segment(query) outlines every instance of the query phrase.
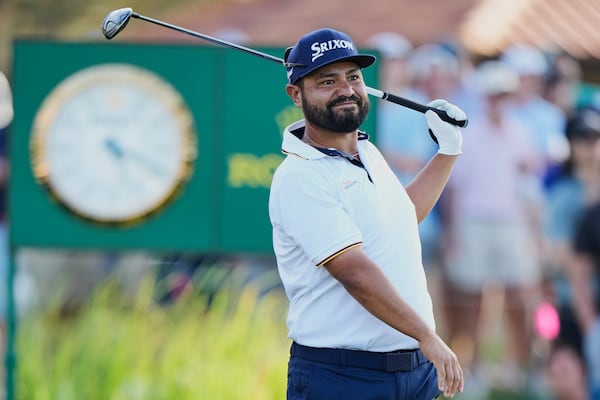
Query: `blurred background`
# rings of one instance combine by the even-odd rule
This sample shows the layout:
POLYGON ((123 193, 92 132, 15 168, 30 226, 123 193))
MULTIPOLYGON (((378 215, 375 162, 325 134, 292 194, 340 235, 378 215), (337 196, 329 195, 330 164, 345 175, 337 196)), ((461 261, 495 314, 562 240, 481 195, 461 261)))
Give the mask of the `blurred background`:
MULTIPOLYGON (((8 399, 283 399, 288 347, 285 324, 286 303, 272 254, 266 202, 272 173, 282 158, 279 152, 282 128, 301 117, 284 95, 285 75, 280 66, 136 19, 108 43, 100 30, 103 18, 114 9, 129 7, 141 14, 282 57, 284 49, 312 30, 328 26, 348 33, 360 47, 378 54, 377 64, 364 72, 367 84, 422 103, 445 97, 465 110, 471 123, 464 133, 465 151, 438 206, 421 225, 425 266, 436 311, 438 330, 458 354, 466 374, 466 389, 459 399, 594 399, 598 392, 597 365, 584 348, 600 319, 585 316, 586 300, 577 295, 598 278, 598 220, 593 211, 600 200, 600 10, 595 0, 381 0, 376 2, 292 0, 192 0, 154 1, 0 0, 0 98, 1 274, 0 304, 4 362, 1 396, 8 399), (141 214, 108 223, 80 204, 69 204, 58 181, 47 183, 47 164, 85 150, 72 143, 89 132, 115 132, 114 123, 142 143, 160 120, 150 118, 160 102, 129 109, 130 123, 98 111, 107 106, 121 107, 117 83, 147 85, 143 96, 175 99, 178 105, 173 121, 180 124, 185 167, 166 201, 141 214), (132 75, 106 82, 92 68, 106 64, 136 67, 132 75), (97 85, 100 95, 85 98, 87 85, 97 85), (102 88, 112 89, 101 101, 102 88)), ((435 152, 422 114, 371 98, 373 107, 365 126, 400 179, 406 184, 435 152)), ((112 137, 104 139, 103 148, 83 156, 100 163, 108 154, 119 159, 126 153, 112 137)), ((87 178, 69 174, 55 179, 108 181, 113 171, 100 166, 87 178)), ((136 171, 122 189, 144 183, 153 173, 136 171)), ((92 183, 83 186, 84 204, 101 195, 92 183)), ((145 153, 142 169, 152 170, 152 145, 136 149, 145 153)), ((162 155, 167 159, 170 147, 158 140, 162 155)))

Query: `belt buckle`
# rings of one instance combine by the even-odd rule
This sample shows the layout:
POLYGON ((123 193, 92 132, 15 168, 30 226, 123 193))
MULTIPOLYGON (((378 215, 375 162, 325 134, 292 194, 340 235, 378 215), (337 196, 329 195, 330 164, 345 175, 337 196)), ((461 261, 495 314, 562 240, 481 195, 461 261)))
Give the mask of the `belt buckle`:
POLYGON ((386 363, 385 367, 387 372, 394 372, 401 371, 405 372, 413 370, 412 361, 412 353, 408 352, 395 352, 393 353, 387 353, 385 358, 386 363))

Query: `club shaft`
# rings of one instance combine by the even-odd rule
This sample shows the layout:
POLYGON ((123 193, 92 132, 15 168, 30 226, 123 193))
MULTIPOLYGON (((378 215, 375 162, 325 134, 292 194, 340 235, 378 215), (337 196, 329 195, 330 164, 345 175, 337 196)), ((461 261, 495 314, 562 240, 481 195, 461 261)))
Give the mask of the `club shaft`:
MULTIPOLYGON (((282 65, 287 66, 286 62, 281 58, 253 49, 224 40, 220 39, 162 21, 141 15, 133 11, 130 17, 142 20, 196 37, 218 45, 223 46, 242 51, 248 54, 255 55, 267 60, 275 62, 282 65)), ((451 124, 461 127, 467 126, 468 120, 458 121, 452 118, 445 112, 441 110, 423 105, 396 95, 373 88, 367 87, 367 91, 370 95, 405 107, 419 112, 424 113, 431 110, 437 113, 441 119, 451 124)))
POLYGON ((148 17, 139 14, 134 12, 130 17, 139 19, 158 25, 165 27, 184 33, 194 36, 213 43, 219 45, 239 50, 249 54, 255 55, 280 64, 284 64, 283 59, 240 45, 236 44, 220 39, 193 31, 185 28, 148 17))

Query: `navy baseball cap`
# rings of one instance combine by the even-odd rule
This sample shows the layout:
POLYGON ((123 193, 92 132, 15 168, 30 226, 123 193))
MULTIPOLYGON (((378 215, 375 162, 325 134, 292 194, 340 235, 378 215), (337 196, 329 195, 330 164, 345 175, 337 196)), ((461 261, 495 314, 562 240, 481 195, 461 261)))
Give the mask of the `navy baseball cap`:
POLYGON ((600 139, 600 109, 592 105, 591 106, 587 106, 577 109, 574 115, 570 118, 568 120, 565 127, 567 139, 571 140, 584 139, 600 139))
POLYGON ((351 61, 356 63, 362 68, 368 67, 374 63, 376 59, 373 55, 363 54, 359 54, 357 49, 351 38, 345 33, 328 28, 324 28, 309 33, 300 38, 299 42, 294 46, 286 49, 284 59, 285 63, 296 64, 287 67, 287 74, 289 83, 294 84, 301 78, 326 65, 336 62, 347 61, 351 61))

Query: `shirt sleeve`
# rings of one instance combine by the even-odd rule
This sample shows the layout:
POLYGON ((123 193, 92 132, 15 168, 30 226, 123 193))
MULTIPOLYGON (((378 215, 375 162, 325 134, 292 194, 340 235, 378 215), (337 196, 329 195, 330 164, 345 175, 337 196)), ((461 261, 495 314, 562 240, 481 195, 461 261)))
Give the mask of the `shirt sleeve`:
POLYGON ((273 225, 285 234, 288 239, 288 246, 292 247, 297 246, 301 248, 308 259, 317 266, 322 265, 336 256, 362 242, 360 231, 340 200, 339 195, 324 176, 315 171, 298 170, 287 173, 279 178, 272 188, 270 211, 273 225))
POLYGON ((545 209, 545 231, 549 238, 554 242, 562 241, 569 242, 573 239, 575 231, 575 227, 581 207, 580 194, 577 185, 568 178, 563 178, 561 181, 557 182, 553 188, 548 192, 547 199, 547 205, 545 209))

